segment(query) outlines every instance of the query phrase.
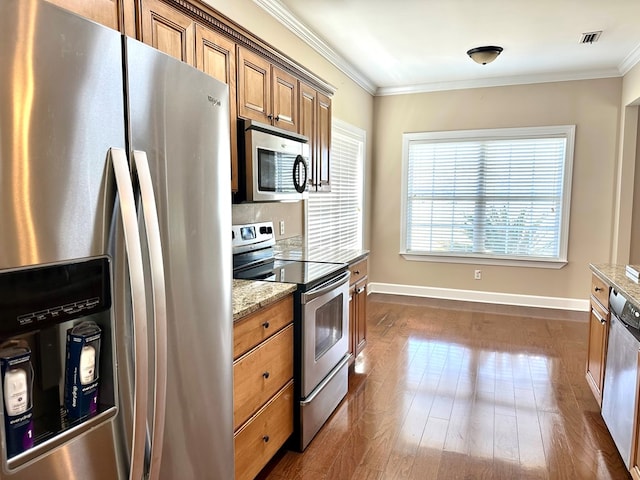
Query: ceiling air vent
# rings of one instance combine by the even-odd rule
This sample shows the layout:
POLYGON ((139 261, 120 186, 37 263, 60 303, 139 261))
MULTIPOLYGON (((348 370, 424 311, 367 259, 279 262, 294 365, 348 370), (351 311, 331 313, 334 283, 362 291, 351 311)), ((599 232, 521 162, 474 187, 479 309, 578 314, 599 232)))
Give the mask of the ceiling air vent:
POLYGON ((602 31, 594 31, 596 32, 591 32, 583 33, 581 37, 580 42, 582 44, 590 44, 594 43, 599 40, 601 33, 602 35, 602 31))

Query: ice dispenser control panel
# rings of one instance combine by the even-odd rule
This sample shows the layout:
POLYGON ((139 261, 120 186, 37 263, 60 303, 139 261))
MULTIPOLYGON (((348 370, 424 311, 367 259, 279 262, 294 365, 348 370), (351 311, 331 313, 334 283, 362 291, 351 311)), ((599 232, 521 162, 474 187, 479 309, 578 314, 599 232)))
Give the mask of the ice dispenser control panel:
POLYGON ((59 323, 64 322, 105 310, 111 307, 109 258, 99 257, 70 263, 42 265, 0 272, 0 338, 44 328, 59 323))

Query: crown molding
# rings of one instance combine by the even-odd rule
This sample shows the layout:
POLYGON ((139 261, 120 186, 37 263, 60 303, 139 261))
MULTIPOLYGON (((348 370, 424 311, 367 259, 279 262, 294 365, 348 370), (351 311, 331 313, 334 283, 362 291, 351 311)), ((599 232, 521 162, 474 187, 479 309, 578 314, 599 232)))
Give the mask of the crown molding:
POLYGON ((585 80, 605 78, 620 77, 621 73, 616 69, 603 70, 584 72, 565 74, 552 74, 486 78, 446 82, 437 82, 397 87, 381 87, 376 90, 375 96, 384 96, 433 92, 440 91, 470 89, 478 88, 508 86, 528 84, 548 83, 581 80, 585 80))
POLYGON ((324 58, 336 67, 367 92, 374 96, 377 87, 365 76, 356 69, 300 21, 278 0, 254 0, 252 1, 272 16, 320 54, 324 58))
POLYGON ((640 62, 640 44, 638 44, 625 58, 621 63, 618 68, 622 76, 626 75, 628 72, 640 62))

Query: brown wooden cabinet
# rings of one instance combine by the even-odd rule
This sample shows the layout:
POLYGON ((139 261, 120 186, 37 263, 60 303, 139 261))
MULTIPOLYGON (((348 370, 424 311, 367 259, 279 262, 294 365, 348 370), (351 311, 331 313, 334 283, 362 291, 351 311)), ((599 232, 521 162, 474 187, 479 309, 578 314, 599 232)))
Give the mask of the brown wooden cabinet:
POLYGON ((300 113, 299 132, 309 138, 311 162, 309 173, 309 188, 313 191, 330 191, 330 155, 331 133, 331 99, 313 88, 301 82, 300 85, 299 106, 300 113))
POLYGON ((298 132, 298 81, 294 76, 271 64, 269 60, 243 47, 238 47, 238 61, 237 82, 238 116, 271 125, 287 130, 298 132))
POLYGON ((328 191, 330 184, 329 151, 331 139, 331 100, 326 94, 334 93, 332 87, 299 65, 203 3, 180 0, 47 0, 52 3, 138 39, 229 84, 230 104, 231 185, 233 193, 238 190, 238 146, 237 117, 249 118, 295 132, 301 132, 310 137, 312 190, 328 191), (299 93, 302 80, 314 92, 310 111, 299 93), (308 117, 305 126, 301 127, 301 107, 308 117))
POLYGON ((66 9, 79 15, 116 30, 121 30, 120 13, 120 2, 117 0, 45 0, 51 3, 66 9))
POLYGON ((330 167, 331 126, 332 111, 331 104, 331 100, 328 96, 318 93, 318 139, 316 148, 317 153, 315 161, 316 179, 315 187, 317 191, 329 192, 331 188, 330 167))
POLYGON ((367 285, 368 279, 367 274, 368 258, 365 258, 356 262, 349 267, 351 274, 350 287, 349 320, 349 350, 352 355, 350 362, 353 363, 355 359, 364 348, 366 344, 367 285))
POLYGON ((235 462, 236 480, 253 479, 268 462, 290 436, 293 431, 293 299, 290 295, 235 322, 234 327, 234 426, 235 462))
POLYGON ((195 66, 195 21, 188 16, 159 0, 141 0, 141 28, 140 37, 143 42, 190 65, 195 66))
POLYGON ((599 405, 602 403, 602 390, 604 383, 606 355, 609 326, 609 305, 608 301, 609 289, 607 284, 594 274, 592 278, 591 299, 590 297, 591 310, 589 322, 589 330, 588 347, 586 369, 586 379, 599 405))

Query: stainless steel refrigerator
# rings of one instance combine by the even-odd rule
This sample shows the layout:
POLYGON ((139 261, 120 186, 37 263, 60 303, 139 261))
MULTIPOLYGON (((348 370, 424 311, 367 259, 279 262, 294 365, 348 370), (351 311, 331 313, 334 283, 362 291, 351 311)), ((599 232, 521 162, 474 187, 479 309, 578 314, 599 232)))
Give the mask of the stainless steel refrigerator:
POLYGON ((228 91, 226 85, 147 46, 39 0, 1 0, 0 5, 0 347, 1 479, 129 479, 155 478, 232 479, 234 475, 232 409, 231 214, 228 91))

